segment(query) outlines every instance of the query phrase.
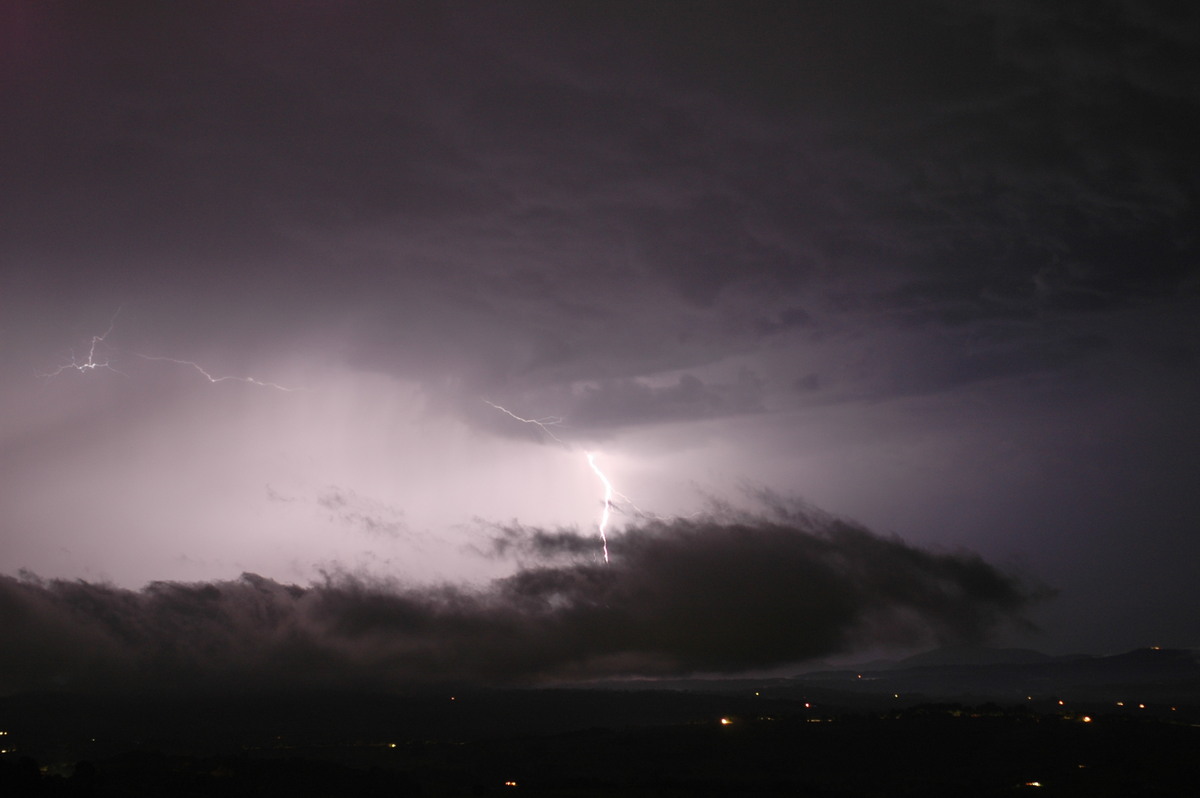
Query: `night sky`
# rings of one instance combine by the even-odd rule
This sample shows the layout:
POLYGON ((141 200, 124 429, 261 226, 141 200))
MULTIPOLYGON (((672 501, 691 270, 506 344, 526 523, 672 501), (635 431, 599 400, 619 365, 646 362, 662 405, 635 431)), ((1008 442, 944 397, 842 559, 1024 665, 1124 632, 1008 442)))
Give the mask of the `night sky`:
POLYGON ((632 674, 784 672, 798 662, 966 641, 1098 654, 1151 645, 1200 648, 1200 378, 1200 153, 1200 15, 1166 2, 446 2, 442 3, 5 3, 0 15, 0 670, 5 689, 129 685, 181 677, 223 683, 402 684, 437 678, 517 682, 632 674), (608 563, 598 532, 607 513, 608 563))

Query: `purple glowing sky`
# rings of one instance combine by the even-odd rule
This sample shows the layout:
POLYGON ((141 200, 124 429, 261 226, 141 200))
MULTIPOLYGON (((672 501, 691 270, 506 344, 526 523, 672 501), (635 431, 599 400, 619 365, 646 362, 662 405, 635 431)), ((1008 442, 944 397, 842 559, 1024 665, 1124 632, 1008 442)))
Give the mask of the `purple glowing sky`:
MULTIPOLYGON (((1061 13, 1019 2, 946 3, 558 3, 304 4, 8 3, 2 13, 4 80, 0 104, 0 570, 138 589, 149 581, 222 582, 245 572, 300 585, 333 573, 410 585, 483 584, 518 567, 492 547, 497 523, 594 535, 604 490, 583 454, 592 450, 616 489, 649 513, 687 516, 723 500, 752 510, 759 490, 799 499, 930 552, 971 552, 1060 592, 1028 613, 1043 632, 1004 640, 1054 651, 1200 645, 1198 430, 1198 65, 1195 11, 1175 18, 1154 3, 1117 2, 1061 13), (489 406, 491 401, 527 418, 561 417, 555 440, 489 406), (87 357, 95 335, 96 357, 112 368, 54 370, 87 357)), ((623 500, 612 518, 617 531, 637 521, 623 500)))

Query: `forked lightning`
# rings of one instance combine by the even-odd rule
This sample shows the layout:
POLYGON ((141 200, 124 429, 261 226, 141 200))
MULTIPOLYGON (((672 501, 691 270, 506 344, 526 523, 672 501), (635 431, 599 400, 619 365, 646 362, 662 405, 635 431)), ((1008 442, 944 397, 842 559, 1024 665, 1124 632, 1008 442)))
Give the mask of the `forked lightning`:
MULTIPOLYGON (((99 369, 110 370, 125 377, 124 373, 113 367, 107 358, 100 359, 97 349, 113 331, 117 317, 121 311, 120 307, 110 321, 110 325, 103 334, 92 336, 86 359, 81 360, 72 353, 71 360, 50 372, 38 375, 47 378, 55 377, 68 370, 74 370, 83 373, 99 369)), ((137 356, 149 361, 164 361, 189 366, 197 371, 212 383, 231 381, 243 382, 249 384, 289 392, 296 390, 273 382, 269 382, 250 377, 226 376, 215 377, 196 362, 166 357, 141 354, 137 356)))
POLYGON ((548 436, 555 441, 565 446, 570 446, 552 432, 548 427, 561 425, 564 422, 562 418, 555 416, 548 417, 541 419, 529 419, 518 416, 505 408, 484 398, 484 403, 497 410, 522 423, 534 425, 540 429, 548 436))
POLYGON ((104 369, 120 374, 122 373, 111 366, 107 359, 97 360, 97 346, 105 342, 106 338, 112 333, 117 316, 122 312, 120 307, 114 314, 107 329, 103 334, 92 336, 86 360, 81 361, 72 353, 70 362, 61 365, 51 372, 37 375, 46 378, 55 377, 67 370, 72 369, 82 373, 99 369, 104 369))
MULTIPOLYGON (((607 544, 607 528, 613 507, 613 497, 615 492, 610 481, 595 462, 595 455, 591 452, 585 452, 586 459, 590 468, 601 481, 604 487, 604 495, 602 512, 597 524, 602 544, 602 550, 605 563, 609 563, 609 554, 607 544)), ((555 434, 549 427, 562 425, 563 421, 560 417, 549 417, 541 419, 530 419, 519 416, 503 407, 485 399, 486 404, 519 422, 534 425, 540 429, 553 440, 569 448, 573 448, 555 434)))

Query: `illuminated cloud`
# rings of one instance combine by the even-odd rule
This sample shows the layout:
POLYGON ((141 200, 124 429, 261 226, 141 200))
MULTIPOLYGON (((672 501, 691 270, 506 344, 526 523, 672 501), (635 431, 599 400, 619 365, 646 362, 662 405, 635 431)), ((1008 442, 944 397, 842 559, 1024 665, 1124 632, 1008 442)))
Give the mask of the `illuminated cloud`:
MULTIPOLYGON (((470 518, 511 519, 546 529, 594 522, 603 494, 582 453, 593 450, 615 487, 650 512, 688 514, 697 493, 722 494, 744 479, 797 493, 916 545, 966 546, 995 561, 1023 561, 1064 592, 1037 613, 1057 654, 1200 641, 1199 494, 1192 485, 1200 450, 1200 326, 1197 44, 1193 12, 1135 0, 1069 5, 1012 0, 820 3, 533 1, 516 3, 142 3, 119 15, 98 4, 0 3, 3 74, 0 140, 0 569, 132 586, 227 580, 244 571, 305 585, 320 568, 466 582, 497 575, 476 571, 470 518), (504 416, 488 400, 525 419, 561 419, 543 428, 504 416)), ((499 599, 497 583, 461 600, 499 599)))

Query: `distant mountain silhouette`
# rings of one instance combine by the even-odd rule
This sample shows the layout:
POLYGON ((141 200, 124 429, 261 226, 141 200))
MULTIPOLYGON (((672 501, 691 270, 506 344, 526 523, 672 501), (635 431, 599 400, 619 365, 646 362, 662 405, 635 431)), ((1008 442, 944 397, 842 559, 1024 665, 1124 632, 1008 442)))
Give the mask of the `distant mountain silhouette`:
POLYGON ((1049 655, 1030 649, 1014 648, 993 648, 978 646, 947 646, 908 657, 897 662, 894 667, 900 668, 938 666, 1023 665, 1046 662, 1055 659, 1049 655))
POLYGON ((885 667, 806 673, 796 681, 837 689, 879 694, 918 694, 941 698, 982 697, 1015 701, 1028 696, 1071 695, 1085 700, 1114 701, 1140 695, 1151 700, 1200 701, 1200 662, 1195 651, 1184 649, 1141 649, 1117 655, 1099 657, 1080 655, 1054 657, 1023 649, 946 648, 911 657, 885 667))

